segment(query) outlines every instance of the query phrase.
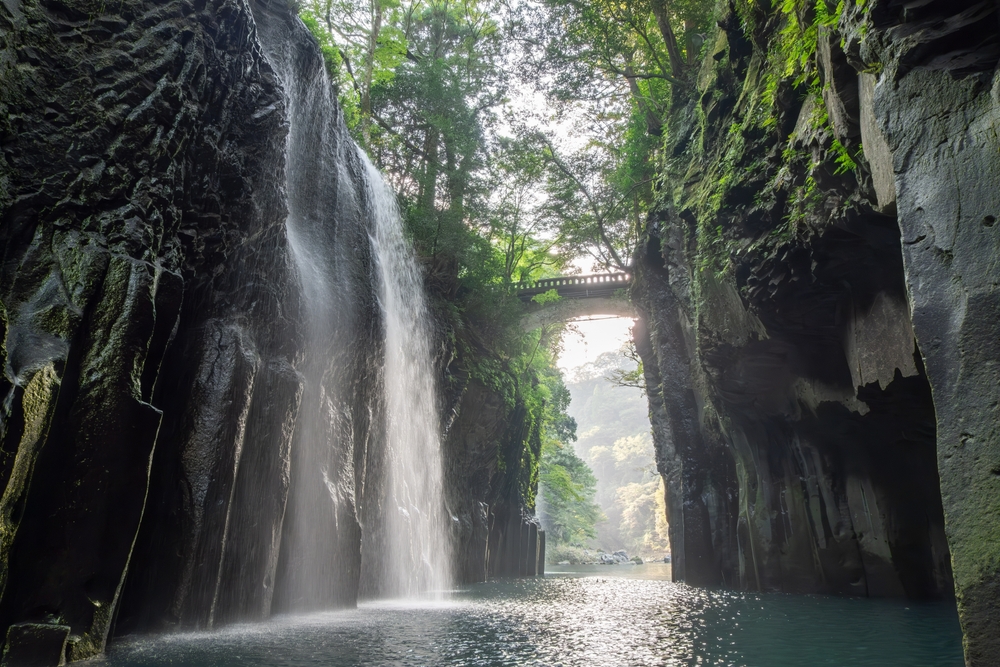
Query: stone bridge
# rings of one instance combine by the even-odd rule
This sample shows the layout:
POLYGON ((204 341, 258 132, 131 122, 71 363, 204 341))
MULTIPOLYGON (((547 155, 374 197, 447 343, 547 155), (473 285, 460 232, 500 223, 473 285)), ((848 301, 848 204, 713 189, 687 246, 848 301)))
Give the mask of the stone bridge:
POLYGON ((517 297, 528 305, 528 311, 522 319, 522 327, 527 331, 549 324, 568 321, 580 317, 598 315, 609 315, 633 318, 637 317, 637 312, 624 291, 631 285, 632 275, 625 273, 613 273, 573 276, 563 276, 516 284, 517 297), (555 289, 561 299, 540 305, 532 301, 533 297, 555 289))

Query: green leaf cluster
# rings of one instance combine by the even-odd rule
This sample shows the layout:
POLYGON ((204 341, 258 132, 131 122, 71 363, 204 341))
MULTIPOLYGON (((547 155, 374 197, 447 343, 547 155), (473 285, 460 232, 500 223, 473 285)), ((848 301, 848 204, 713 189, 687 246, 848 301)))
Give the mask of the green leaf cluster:
POLYGON ((547 413, 543 432, 539 472, 539 491, 543 499, 539 506, 539 516, 553 545, 585 546, 588 541, 596 536, 596 524, 605 518, 595 501, 597 480, 589 466, 575 454, 572 444, 576 439, 576 422, 565 413, 570 401, 569 392, 558 375, 550 374, 545 383, 548 390, 547 413))
MULTIPOLYGON (((559 329, 524 332, 519 326, 524 307, 513 294, 515 283, 560 274, 574 258, 590 255, 601 266, 627 270, 647 215, 656 202, 654 158, 662 143, 663 120, 679 89, 688 90, 702 53, 703 33, 711 26, 709 4, 703 0, 575 3, 562 0, 512 6, 489 0, 303 0, 299 13, 318 41, 352 133, 386 175, 397 194, 409 236, 420 257, 437 319, 456 353, 450 373, 479 381, 500 396, 517 427, 499 448, 497 459, 527 507, 533 507, 539 476, 571 480, 558 488, 576 490, 559 501, 586 517, 587 484, 581 469, 566 452, 565 389, 553 364, 558 349, 559 329), (586 111, 586 140, 569 148, 534 126, 501 115, 508 107, 513 77, 564 111, 576 104, 586 111), (544 451, 556 458, 546 468, 544 451)), ((567 535, 586 535, 586 522, 567 529, 567 535)))
POLYGON ((626 360, 635 353, 627 351, 625 355, 610 352, 602 354, 592 363, 580 370, 568 386, 573 397, 570 413, 578 422, 576 450, 598 477, 595 500, 608 520, 597 525, 597 546, 609 551, 624 548, 631 554, 661 556, 668 551, 666 514, 662 483, 656 470, 648 416, 648 406, 641 392, 631 385, 621 386, 616 378, 639 370, 636 359, 626 360))

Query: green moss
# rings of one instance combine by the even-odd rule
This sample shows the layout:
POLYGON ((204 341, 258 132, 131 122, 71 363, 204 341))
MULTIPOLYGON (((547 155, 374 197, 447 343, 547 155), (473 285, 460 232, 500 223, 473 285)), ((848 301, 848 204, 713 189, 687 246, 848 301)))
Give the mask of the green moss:
MULTIPOLYGON (((805 88, 808 94, 816 94, 820 88, 819 72, 815 59, 822 27, 835 28, 838 24, 844 8, 843 0, 832 9, 825 0, 774 0, 773 11, 779 15, 781 23, 776 36, 770 40, 771 45, 762 74, 763 85, 750 101, 747 122, 760 128, 769 129, 775 128, 777 124, 778 101, 785 85, 795 89, 805 88)), ((737 3, 738 10, 743 3, 737 3)))
POLYGON ((804 227, 808 214, 814 212, 822 204, 824 197, 812 175, 805 178, 804 184, 793 188, 785 209, 785 214, 783 219, 785 223, 784 227, 777 227, 776 232, 769 235, 768 240, 774 243, 781 244, 786 243, 796 236, 804 227))
POLYGON ((322 54, 327 72, 333 81, 338 81, 342 64, 342 59, 339 50, 333 41, 329 31, 320 25, 319 20, 310 13, 304 11, 300 14, 300 18, 317 41, 322 54))
POLYGON ((9 553, 18 529, 20 520, 20 508, 30 483, 36 458, 48 435, 54 413, 61 380, 52 362, 35 373, 25 387, 21 402, 23 413, 23 426, 7 485, 0 502, 0 588, 5 585, 8 572, 9 553))
POLYGON ((701 226, 698 242, 698 257, 697 268, 699 272, 711 272, 717 275, 724 274, 728 268, 729 260, 729 244, 726 239, 722 225, 717 225, 713 228, 701 226))

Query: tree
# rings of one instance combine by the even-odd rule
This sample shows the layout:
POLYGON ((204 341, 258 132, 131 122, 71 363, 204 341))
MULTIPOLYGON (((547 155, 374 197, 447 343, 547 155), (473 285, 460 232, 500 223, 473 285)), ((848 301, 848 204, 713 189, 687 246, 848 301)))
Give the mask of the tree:
POLYGON ((605 379, 614 371, 626 371, 633 366, 619 353, 607 352, 581 369, 569 387, 574 399, 568 412, 579 421, 578 436, 575 448, 580 457, 589 464, 597 479, 595 500, 608 519, 597 526, 597 542, 605 549, 624 548, 632 552, 661 554, 663 541, 655 537, 665 530, 665 512, 661 521, 655 508, 664 503, 655 463, 654 448, 649 430, 648 407, 638 392, 616 386, 605 379))
POLYGON ((623 356, 632 363, 625 366, 618 365, 605 375, 604 378, 616 386, 638 388, 645 394, 646 389, 642 359, 639 355, 633 340, 629 339, 621 350, 623 356))
POLYGON ((505 284, 509 284, 537 279, 547 274, 553 274, 564 268, 568 259, 565 253, 556 252, 562 243, 560 231, 544 208, 544 195, 545 161, 535 142, 521 138, 497 137, 487 162, 485 187, 490 195, 482 217, 479 221, 480 231, 503 255, 505 284))
POLYGON ((614 138, 593 139, 582 149, 564 157, 549 138, 539 135, 547 165, 547 213, 556 220, 560 230, 564 249, 574 254, 589 254, 602 268, 627 272, 637 242, 639 230, 652 193, 652 179, 646 174, 627 173, 621 160, 623 154, 614 149, 614 138))
POLYGON ((655 157, 664 129, 663 118, 674 101, 686 99, 693 91, 691 83, 699 58, 703 38, 698 31, 709 29, 712 5, 704 0, 636 0, 631 2, 560 0, 545 0, 540 5, 520 4, 515 37, 522 43, 521 76, 533 82, 558 111, 576 107, 584 118, 582 133, 590 139, 578 150, 562 150, 552 138, 539 136, 548 160, 548 197, 550 213, 558 222, 566 252, 591 255, 600 268, 627 271, 642 226, 655 201, 655 157))
MULTIPOLYGON (((442 327, 449 331, 461 373, 496 388, 508 404, 524 407, 528 435, 516 460, 518 491, 529 509, 539 480, 554 538, 580 543, 594 534, 600 511, 594 500, 598 487, 592 471, 572 450, 572 421, 565 416, 569 397, 552 363, 558 347, 558 331, 523 332, 517 324, 522 306, 513 293, 513 283, 561 271, 573 258, 588 255, 604 269, 628 270, 642 224, 655 203, 654 160, 665 128, 663 118, 678 95, 686 93, 698 57, 689 33, 704 23, 695 14, 703 0, 641 0, 634 2, 543 0, 543 12, 530 16, 529 3, 518 3, 507 16, 490 0, 305 0, 302 17, 318 36, 352 131, 397 191, 408 232, 420 256, 442 327), (556 116, 575 106, 583 110, 585 141, 572 148, 537 129, 498 120, 515 62, 523 84, 544 92, 556 116)), ((607 442, 608 454, 614 460, 614 440, 607 442)))
POLYGON ((423 225, 422 240, 433 257, 438 251, 447 226, 464 223, 475 172, 485 163, 486 127, 492 120, 490 112, 502 100, 506 77, 497 63, 502 47, 495 21, 475 0, 434 0, 410 5, 402 12, 400 26, 408 47, 405 61, 397 67, 394 79, 373 89, 373 113, 393 120, 393 130, 372 143, 373 154, 405 199, 413 220, 423 225))
POLYGON ((543 445, 539 479, 543 501, 540 519, 553 543, 584 547, 588 540, 596 536, 595 524, 604 517, 593 499, 596 492, 596 479, 588 466, 573 451, 567 444, 551 439, 543 445))
MULTIPOLYGON (((358 130, 359 138, 364 145, 369 144, 372 119, 371 94, 373 86, 390 81, 407 51, 405 37, 398 27, 401 6, 398 0, 306 0, 300 8, 300 15, 314 33, 322 31, 318 36, 322 45, 328 38, 336 48, 334 80, 341 86, 340 99, 351 129, 358 130)), ((375 117, 381 124, 388 125, 384 119, 375 117)))

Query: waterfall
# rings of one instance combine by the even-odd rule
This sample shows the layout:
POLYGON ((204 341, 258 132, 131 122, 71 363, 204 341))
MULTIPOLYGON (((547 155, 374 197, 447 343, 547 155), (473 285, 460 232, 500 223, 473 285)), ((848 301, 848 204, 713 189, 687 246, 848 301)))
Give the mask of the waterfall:
MULTIPOLYGON (((351 247, 366 235, 354 232, 362 220, 357 186, 348 166, 356 158, 354 147, 339 118, 332 90, 324 71, 306 60, 291 39, 269 34, 270 21, 264 21, 260 33, 284 88, 289 124, 286 148, 286 237, 299 280, 304 339, 299 368, 305 383, 293 440, 290 495, 281 550, 277 610, 296 611, 350 605, 356 601, 360 568, 360 528, 356 509, 358 499, 351 387, 357 355, 350 347, 366 345, 364 338, 353 340, 365 314, 352 294, 368 289, 366 276, 355 276, 358 259, 351 247)), ((361 365, 375 364, 376 352, 362 356, 361 365)))
POLYGON ((410 595, 424 591, 441 591, 450 586, 449 564, 451 559, 443 497, 442 463, 435 374, 432 362, 430 321, 420 272, 413 252, 405 240, 395 195, 366 155, 360 153, 366 168, 367 193, 374 225, 372 242, 379 281, 378 296, 384 320, 385 356, 383 375, 386 450, 384 458, 385 506, 382 512, 385 534, 379 546, 385 553, 370 555, 381 563, 381 571, 375 591, 387 595, 410 595))
POLYGON ((290 23, 276 19, 259 5, 258 29, 265 52, 284 88, 289 122, 286 147, 287 241, 299 280, 305 343, 297 364, 305 382, 292 447, 291 482, 277 577, 274 611, 289 612, 351 605, 359 598, 408 596, 448 588, 451 555, 448 543, 435 378, 431 355, 430 325, 419 266, 405 239, 395 197, 376 168, 350 138, 320 58, 310 43, 289 37, 290 23))

